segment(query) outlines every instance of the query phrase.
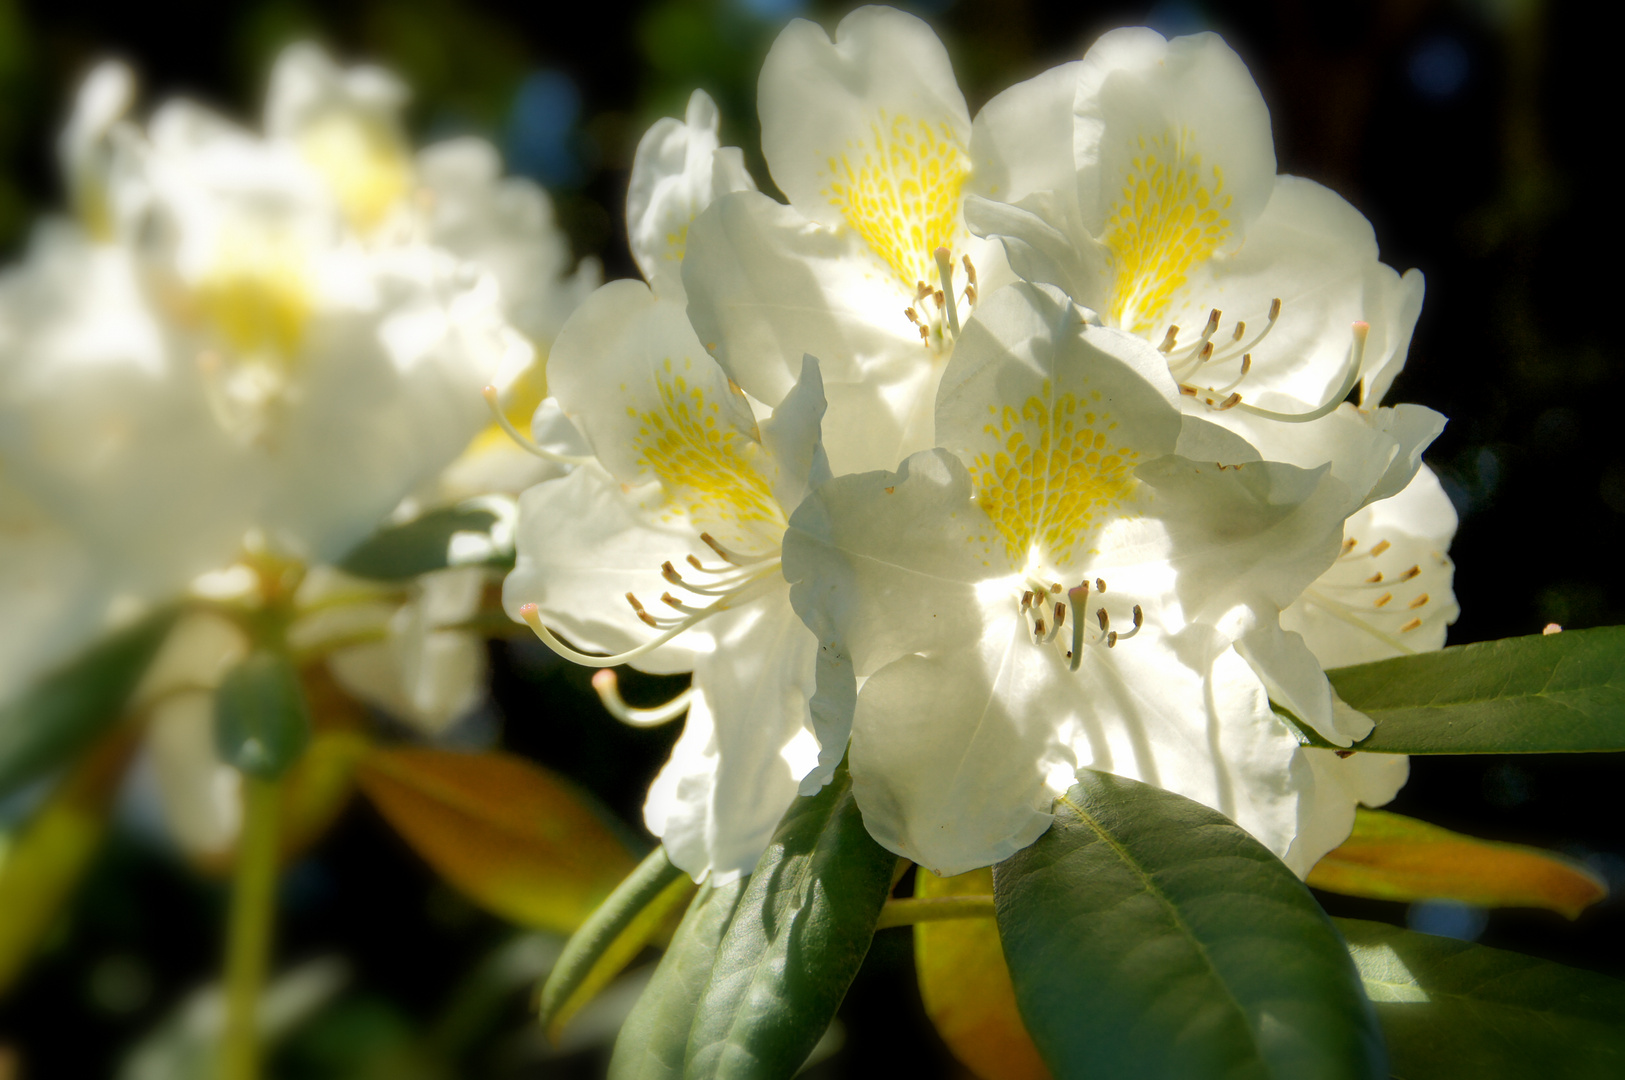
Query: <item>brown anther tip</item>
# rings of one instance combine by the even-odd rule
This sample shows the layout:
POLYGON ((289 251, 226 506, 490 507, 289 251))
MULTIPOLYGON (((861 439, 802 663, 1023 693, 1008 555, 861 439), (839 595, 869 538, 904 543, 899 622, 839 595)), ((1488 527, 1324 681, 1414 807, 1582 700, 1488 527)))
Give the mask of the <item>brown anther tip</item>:
POLYGON ((640 609, 637 613, 641 621, 653 628, 659 629, 659 623, 654 617, 647 612, 640 609))
POLYGON ((1373 558, 1379 556, 1391 547, 1391 543, 1387 540, 1383 540, 1374 545, 1370 550, 1370 554, 1373 558))
POLYGON ((1193 397, 1197 396, 1198 392, 1196 388, 1184 384, 1180 384, 1179 389, 1180 395, 1193 397))
POLYGON ((1232 338, 1232 342, 1241 340, 1245 332, 1245 321, 1237 321, 1232 338))
POLYGON ((1021 606, 1024 610, 1032 605, 1033 594, 1032 590, 1028 590, 1023 593, 1021 601, 1021 606))
POLYGON ((1063 602, 1057 602, 1054 606, 1054 618, 1057 629, 1062 626, 1065 620, 1066 606, 1063 602))
POLYGON ((644 609, 640 602, 632 592, 626 592, 625 597, 634 610, 641 613, 644 609))
POLYGON ((686 561, 697 570, 703 571, 704 568, 702 564, 695 555, 690 554, 686 557, 686 561))
POLYGON ((1211 310, 1204 333, 1213 333, 1217 328, 1221 320, 1221 311, 1216 308, 1211 310))
POLYGON ((918 323, 919 319, 918 315, 913 307, 905 308, 904 314, 911 323, 918 323))
POLYGON ((967 304, 973 306, 976 304, 978 294, 977 287, 974 283, 970 283, 965 286, 964 293, 967 304))
POLYGON ((1275 298, 1272 302, 1269 312, 1268 320, 1272 322, 1278 318, 1282 308, 1282 302, 1279 298, 1275 298))
POLYGON ((1108 648, 1114 648, 1118 638, 1118 633, 1115 631, 1109 631, 1107 634, 1106 643, 1108 648))
POLYGON ((1378 571, 1365 581, 1368 584, 1374 584, 1382 582, 1383 578, 1382 572, 1378 571))
POLYGON ((1096 613, 1098 623, 1103 631, 1109 629, 1109 616, 1105 608, 1099 608, 1096 613))
POLYGON ((1424 606, 1429 602, 1430 596, 1426 593, 1422 593, 1412 600, 1412 602, 1407 607, 1412 610, 1424 606))
POLYGON ((968 254, 962 255, 962 261, 970 286, 976 285, 976 273, 975 268, 968 254))
POLYGON ((1107 591, 1107 586, 1103 579, 1104 578, 1097 578, 1094 583, 1096 590, 1103 594, 1107 591))
POLYGON ((1414 565, 1401 576, 1400 580, 1404 581, 1408 581, 1420 575, 1421 569, 1419 565, 1414 565))
POLYGON ((1202 348, 1199 353, 1199 362, 1205 363, 1212 357, 1214 350, 1213 342, 1209 341, 1202 348))
POLYGON ((1058 594, 1062 591, 1062 587, 1060 583, 1051 583, 1049 591, 1053 594, 1058 594))
POLYGON ((1137 604, 1133 608, 1133 624, 1136 630, 1142 626, 1143 622, 1143 612, 1141 606, 1137 604))
POLYGON ((916 300, 924 298, 929 295, 931 291, 924 281, 917 281, 916 294, 916 300))
POLYGON ((660 598, 661 601, 674 608, 681 610, 683 604, 668 592, 664 592, 660 598))
POLYGON ((929 331, 927 327, 923 325, 921 325, 917 328, 923 343, 929 343, 929 331))
POLYGON ((1357 539, 1351 537, 1344 540, 1342 551, 1345 555, 1359 545, 1357 539))
POLYGON ((1044 619, 1041 617, 1035 620, 1035 636, 1041 639, 1045 635, 1047 628, 1044 619))
POLYGON ((666 561, 662 565, 661 569, 663 578, 669 582, 675 584, 683 584, 683 580, 670 561, 666 561))
POLYGON ((1240 374, 1244 376, 1249 373, 1252 361, 1251 353, 1243 354, 1241 365, 1240 374))
POLYGON ((945 295, 941 290, 937 290, 933 294, 934 301, 940 310, 945 308, 945 295))
POLYGON ((1166 333, 1163 341, 1158 348, 1160 352, 1166 353, 1172 350, 1177 340, 1178 329, 1177 325, 1171 325, 1166 333))
POLYGON ((1374 604, 1375 607, 1382 607, 1389 603, 1392 599, 1392 592, 1382 594, 1384 595, 1377 599, 1374 604))
POLYGON ((1338 750, 1333 753, 1340 759, 1346 759, 1354 755, 1356 751, 1350 750, 1338 750))
POLYGON ((1423 620, 1418 617, 1410 620, 1399 628, 1401 633, 1404 633, 1416 630, 1422 625, 1423 620))
POLYGON ((1216 411, 1225 411, 1232 408, 1241 403, 1242 397, 1239 392, 1232 394, 1222 402, 1216 406, 1216 411))

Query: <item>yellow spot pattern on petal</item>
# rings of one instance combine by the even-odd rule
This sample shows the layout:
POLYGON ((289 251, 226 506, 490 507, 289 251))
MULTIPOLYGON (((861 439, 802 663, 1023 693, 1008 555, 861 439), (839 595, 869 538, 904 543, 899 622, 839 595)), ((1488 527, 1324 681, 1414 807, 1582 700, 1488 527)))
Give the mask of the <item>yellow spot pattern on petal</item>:
POLYGON ((935 281, 934 251, 941 245, 954 249, 960 242, 959 211, 963 184, 970 171, 970 156, 947 122, 933 123, 881 111, 872 123, 869 144, 853 143, 846 152, 829 160, 830 183, 825 193, 851 226, 911 289, 919 281, 935 281))
POLYGON ((1056 397, 1046 380, 1041 392, 1018 406, 989 406, 993 419, 982 429, 995 446, 974 456, 970 469, 976 501, 991 521, 1012 567, 1019 570, 1035 558, 1057 570, 1070 564, 1080 544, 1086 544, 1131 494, 1138 481, 1131 475, 1139 456, 1132 448, 1114 444, 1112 433, 1117 425, 1097 407, 1098 391, 1081 400, 1069 392, 1056 397))
POLYGON ((753 525, 764 525, 780 533, 787 521, 766 479, 755 465, 763 452, 758 442, 728 422, 717 402, 707 400, 703 387, 689 381, 690 362, 686 359, 675 365, 668 357, 655 375, 661 407, 648 411, 629 410, 640 423, 636 441, 641 464, 658 476, 670 499, 702 529, 722 526, 734 538, 749 534, 753 525))
POLYGON ((336 111, 317 118, 305 128, 298 143, 305 158, 325 180, 352 227, 365 234, 379 225, 408 193, 412 180, 412 167, 406 147, 398 134, 380 120, 336 111))
POLYGON ((295 239, 263 230, 227 231, 218 246, 212 266, 193 291, 193 302, 202 318, 238 357, 270 357, 290 363, 299 351, 312 306, 308 257, 303 245, 295 239))
POLYGON ((692 221, 682 225, 675 230, 666 234, 664 260, 680 264, 685 257, 688 232, 692 221))
POLYGON ((1141 137, 1120 191, 1120 199, 1102 230, 1102 239, 1111 254, 1112 282, 1106 313, 1115 326, 1146 336, 1160 332, 1174 294, 1184 285, 1192 268, 1209 258, 1231 236, 1231 195, 1225 191, 1222 171, 1216 166, 1205 168, 1200 153, 1194 152, 1192 134, 1167 132, 1150 140, 1141 137))

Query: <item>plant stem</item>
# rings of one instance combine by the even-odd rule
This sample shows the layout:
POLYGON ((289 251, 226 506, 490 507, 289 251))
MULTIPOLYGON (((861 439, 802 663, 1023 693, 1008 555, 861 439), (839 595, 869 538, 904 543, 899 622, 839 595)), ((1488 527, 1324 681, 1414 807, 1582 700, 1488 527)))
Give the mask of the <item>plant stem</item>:
POLYGON ((875 929, 881 929, 915 924, 922 922, 972 918, 992 918, 995 914, 994 897, 989 894, 939 897, 896 899, 888 901, 882 909, 875 929))
POLYGON ((238 847, 229 919, 225 972, 226 1014, 221 1047, 221 1080, 256 1080, 260 1073, 257 1014, 259 996, 266 976, 272 936, 277 871, 279 790, 278 782, 243 774, 243 822, 238 847))

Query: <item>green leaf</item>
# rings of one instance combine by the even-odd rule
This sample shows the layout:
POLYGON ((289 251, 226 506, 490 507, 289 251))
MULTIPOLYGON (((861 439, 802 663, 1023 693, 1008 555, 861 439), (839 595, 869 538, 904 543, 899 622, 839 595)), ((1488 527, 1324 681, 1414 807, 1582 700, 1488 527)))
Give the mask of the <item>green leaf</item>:
POLYGON ((783 818, 759 862, 724 938, 690 1032, 684 1074, 690 1080, 739 1077, 760 1080, 793 1077, 825 1032, 869 948, 879 913, 890 890, 896 858, 870 838, 852 794, 850 777, 844 765, 817 795, 797 799, 783 818))
POLYGON ((309 740, 311 724, 309 712, 295 666, 285 654, 259 649, 226 673, 215 695, 215 744, 221 759, 249 775, 268 780, 276 779, 299 758, 309 740))
POLYGON ((0 799, 78 755, 118 716, 154 658, 176 618, 176 612, 168 608, 102 640, 66 666, 37 683, 30 691, 0 710, 0 799))
POLYGON ((658 846, 583 923, 567 943, 538 995, 540 1020, 555 1042, 569 1018, 610 982, 659 931, 667 916, 690 897, 694 887, 684 872, 670 863, 663 847, 658 846))
POLYGON ((1057 1077, 1201 1078, 1242 1076, 1286 1079, 1386 1078, 1380 1034, 1342 940, 1303 884, 1269 851, 1220 813, 1180 796, 1134 781, 1085 769, 1075 787, 1057 803, 1054 825, 1040 840, 994 868, 999 931, 1023 1018, 1035 1042, 1057 1077))
POLYGON ((654 975, 620 1029, 608 1073, 609 1080, 679 1080, 683 1075, 688 1037, 700 997, 709 982, 721 942, 749 879, 740 879, 724 886, 703 885, 690 905, 654 975))
POLYGON ((1583 752, 1625 750, 1625 627, 1610 627, 1496 640, 1332 670, 1327 673, 1341 699, 1375 720, 1377 729, 1351 749, 1368 752, 1424 754, 1583 752))
POLYGON ((382 528, 355 548, 338 563, 338 568, 351 575, 375 580, 396 581, 407 579, 449 566, 449 550, 452 538, 457 533, 489 534, 500 517, 489 509, 470 507, 433 509, 408 523, 382 528))
POLYGON ((1515 953, 1359 920, 1337 919, 1375 1007, 1388 1043, 1392 1076, 1398 1080, 1523 1080, 1532 1076, 1579 1080, 1625 1077, 1625 982, 1515 953))

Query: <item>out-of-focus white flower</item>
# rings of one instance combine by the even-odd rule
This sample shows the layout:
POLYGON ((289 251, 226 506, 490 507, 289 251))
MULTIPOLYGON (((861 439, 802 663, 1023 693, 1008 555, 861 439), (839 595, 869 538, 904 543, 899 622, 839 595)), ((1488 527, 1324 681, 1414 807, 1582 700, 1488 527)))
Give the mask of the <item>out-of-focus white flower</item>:
POLYGON ((744 396, 706 353, 678 303, 658 297, 640 282, 622 281, 604 286, 580 308, 559 336, 551 361, 550 384, 566 415, 579 427, 597 460, 525 492, 521 499, 516 568, 504 585, 504 605, 565 657, 600 667, 626 662, 648 672, 694 671, 685 731, 649 794, 644 819, 677 864, 694 876, 726 880, 752 868, 801 780, 818 762, 819 746, 809 727, 816 640, 793 613, 778 560, 786 519, 810 485, 828 474, 817 440, 823 404, 816 363, 808 359, 796 388, 759 424, 744 396), (588 656, 560 642, 560 635, 577 648, 614 655, 588 656))
MULTIPOLYGON (((1050 804, 1084 765, 1142 779, 1216 807, 1249 830, 1302 874, 1333 844, 1310 821, 1325 793, 1294 732, 1271 712, 1267 688, 1233 646, 1254 627, 1266 624, 1333 560, 1352 494, 1326 472, 1260 460, 1236 439, 1238 457, 1221 465, 1176 455, 1182 434, 1205 420, 1180 414, 1178 391, 1153 347, 1120 330, 1095 326, 1056 289, 1018 284, 990 296, 967 327, 943 378, 935 423, 943 448, 913 455, 898 472, 842 476, 816 489, 794 515, 783 554, 794 605, 821 642, 818 694, 825 716, 849 710, 853 788, 870 832, 885 846, 945 875, 993 863, 1033 841, 1048 825, 1050 804)), ((1322 732, 1344 744, 1369 732, 1369 721, 1351 712, 1322 732)))
POLYGON ((727 372, 751 396, 772 406, 794 385, 804 353, 819 357, 829 402, 824 435, 835 472, 894 467, 904 454, 932 445, 931 418, 936 385, 963 322, 981 294, 1010 279, 999 245, 969 234, 961 211, 969 192, 1016 199, 1057 176, 1055 141, 1029 137, 1071 106, 1072 84, 1049 74, 1000 93, 972 121, 942 45, 924 22, 890 8, 863 7, 842 19, 833 42, 816 24, 796 19, 779 35, 764 64, 758 89, 763 151, 788 207, 754 191, 722 196, 690 228, 682 276, 696 330, 727 372))

